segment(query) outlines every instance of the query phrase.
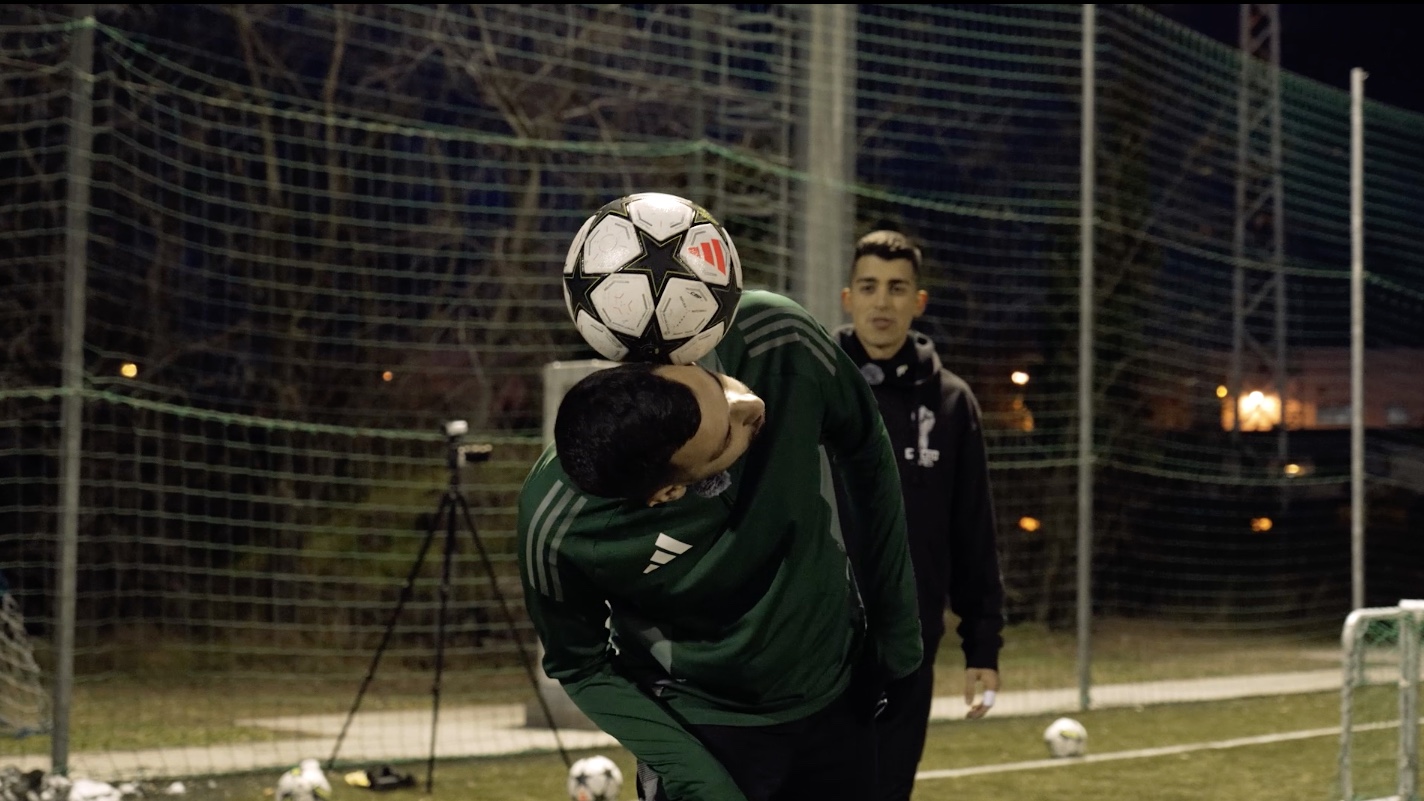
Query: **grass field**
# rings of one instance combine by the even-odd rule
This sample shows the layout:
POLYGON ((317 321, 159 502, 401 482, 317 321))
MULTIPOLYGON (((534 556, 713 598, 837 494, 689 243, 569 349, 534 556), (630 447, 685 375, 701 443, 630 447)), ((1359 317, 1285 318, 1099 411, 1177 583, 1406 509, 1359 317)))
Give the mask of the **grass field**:
MULTIPOLYGON (((1052 799, 1056 801, 1101 801, 1105 799, 1150 799, 1154 801, 1324 801, 1331 800, 1336 778, 1337 735, 1316 732, 1338 726, 1339 700, 1335 693, 1091 712, 1076 715, 1090 730, 1090 758, 1125 757, 1106 761, 1048 760, 1039 736, 1049 716, 933 724, 921 768, 923 772, 973 767, 985 771, 979 775, 922 779, 917 785, 915 801, 1000 801, 1004 799, 1052 799), (1284 736, 1304 731, 1297 739, 1220 747, 1221 741, 1264 735, 1284 736), (1181 746, 1181 752, 1135 757, 1140 750, 1181 746)), ((562 761, 554 754, 489 760, 437 762, 433 794, 424 792, 425 763, 398 765, 418 779, 417 787, 381 795, 416 801, 557 801, 564 798, 562 761)), ((275 774, 217 777, 188 784, 192 801, 259 801, 275 782, 275 774)), ((1356 764, 1365 786, 1383 796, 1393 780, 1393 731, 1361 735, 1360 748, 1374 757, 1356 764)), ((352 801, 371 795, 370 791, 346 786, 334 775, 334 801, 352 801)), ((621 749, 605 749, 626 774, 632 776, 633 758, 621 749)), ((622 798, 635 797, 628 784, 622 798)))
MULTIPOLYGON (((346 711, 366 669, 366 654, 350 660, 342 675, 274 672, 209 673, 189 669, 167 649, 144 644, 135 648, 129 669, 82 677, 74 689, 70 750, 83 751, 251 742, 271 738, 272 732, 234 725, 239 718, 346 711)), ((1292 635, 1244 636, 1144 620, 1101 621, 1094 633, 1092 676, 1096 684, 1337 668, 1334 642, 1324 637, 1312 639, 1292 635)), ((1001 664, 1005 692, 1076 686, 1074 633, 1023 624, 1006 632, 1001 664)), ((521 702, 531 696, 527 678, 520 667, 474 671, 455 666, 446 673, 445 704, 521 702)), ((401 669, 387 662, 361 707, 363 711, 429 708, 429 670, 401 669)), ((962 658, 953 634, 945 638, 937 664, 937 689, 941 695, 959 695, 962 685, 962 658)), ((33 737, 22 740, 0 740, 0 760, 7 754, 46 754, 50 747, 47 737, 33 737)))
MULTIPOLYGON (((1088 761, 1048 761, 1039 734, 1055 714, 933 724, 921 768, 928 773, 973 769, 975 774, 924 778, 916 791, 916 801, 1037 798, 1065 801, 1112 798, 1244 801, 1326 801, 1335 785, 1340 696, 1332 692, 1198 703, 1158 704, 1075 714, 1091 732, 1088 761), (1266 741, 1214 747, 1200 745, 1260 736, 1266 741), (1141 750, 1175 748, 1175 752, 1141 755, 1141 750)), ((238 691, 184 671, 151 670, 81 683, 75 690, 72 751, 110 750, 179 745, 221 746, 272 737, 272 732, 235 725, 237 719, 253 715, 255 704, 280 705, 286 714, 345 711, 359 677, 236 676, 255 692, 238 691)), ((1093 674, 1096 684, 1336 668, 1331 639, 1230 635, 1148 621, 1110 621, 1095 629, 1093 674)), ((419 787, 380 794, 415 801, 563 799, 564 767, 555 754, 438 762, 434 794, 424 793, 424 763, 399 765, 420 779, 419 787)), ((1006 692, 1072 686, 1075 645, 1071 634, 1019 626, 1009 632, 1001 664, 1006 692)), ((276 781, 275 770, 258 774, 187 778, 188 797, 196 801, 261 801, 276 781)), ((1394 731, 1360 735, 1362 789, 1385 796, 1393 779, 1394 731)), ((363 710, 429 708, 429 674, 413 672, 397 675, 367 698, 363 710)), ((507 671, 478 677, 479 699, 453 691, 446 704, 527 697, 528 689, 522 673, 507 671)), ((963 679, 955 644, 945 644, 939 661, 938 694, 956 695, 963 679)), ((7 754, 47 754, 48 738, 0 741, 0 768, 7 754)), ((1365 719, 1384 720, 1395 710, 1393 688, 1382 688, 1365 719)), ((336 801, 355 801, 371 792, 343 785, 335 774, 336 801)), ((605 751, 632 776, 632 756, 614 747, 605 751)), ((472 677, 459 671, 451 674, 452 689, 472 677)))

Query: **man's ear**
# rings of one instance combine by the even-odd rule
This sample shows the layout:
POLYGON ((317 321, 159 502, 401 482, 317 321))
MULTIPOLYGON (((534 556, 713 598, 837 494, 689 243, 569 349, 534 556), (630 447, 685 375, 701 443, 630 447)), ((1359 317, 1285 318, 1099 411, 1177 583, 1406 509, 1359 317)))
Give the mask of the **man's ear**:
POLYGON ((647 504, 650 507, 678 500, 686 494, 687 489, 686 485, 679 484, 677 485, 668 485, 660 488, 653 493, 648 499, 647 504))
POLYGON ((851 312, 851 292, 849 288, 843 288, 841 292, 841 298, 842 308, 845 313, 850 314, 851 312))
POLYGON ((921 289, 917 291, 916 306, 914 317, 919 317, 925 313, 927 307, 928 295, 926 290, 921 289))

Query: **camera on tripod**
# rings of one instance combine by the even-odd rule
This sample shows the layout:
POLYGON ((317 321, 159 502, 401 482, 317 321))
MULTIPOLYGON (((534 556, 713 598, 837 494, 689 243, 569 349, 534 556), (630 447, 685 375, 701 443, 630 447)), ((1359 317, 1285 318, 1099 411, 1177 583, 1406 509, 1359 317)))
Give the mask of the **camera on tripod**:
POLYGON ((490 590, 502 612, 510 639, 515 643, 532 689, 553 732, 555 743, 567 767, 572 765, 540 686, 535 670, 536 661, 521 639, 518 623, 502 590, 489 553, 479 536, 469 504, 460 490, 460 469, 464 464, 488 461, 494 447, 487 443, 462 444, 459 439, 469 433, 468 421, 455 419, 443 422, 440 429, 446 438, 448 484, 434 515, 430 517, 422 543, 351 707, 338 735, 326 767, 333 768, 351 724, 374 678, 403 608, 411 598, 424 562, 439 529, 443 528, 444 543, 439 592, 430 741, 426 770, 426 792, 432 792, 445 646, 446 615, 452 592, 452 574, 457 532, 461 521, 479 555, 490 590))
POLYGON ((465 464, 483 462, 489 460, 492 454, 492 445, 484 443, 476 444, 459 444, 458 439, 468 433, 469 427, 467 421, 457 419, 444 422, 441 427, 446 436, 449 449, 449 460, 451 467, 457 468, 465 464))

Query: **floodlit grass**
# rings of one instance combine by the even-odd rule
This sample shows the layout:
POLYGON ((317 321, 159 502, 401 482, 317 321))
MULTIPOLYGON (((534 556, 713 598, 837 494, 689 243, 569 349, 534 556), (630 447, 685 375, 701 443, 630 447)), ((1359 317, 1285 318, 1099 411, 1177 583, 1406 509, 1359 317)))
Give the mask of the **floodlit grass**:
MULTIPOLYGON (((343 712, 350 708, 370 655, 350 654, 342 675, 264 673, 251 669, 240 675, 196 671, 172 650, 141 641, 125 647, 130 669, 80 681, 75 688, 71 729, 71 751, 84 751, 253 742, 273 739, 273 732, 235 725, 235 720, 263 716, 343 712)), ((1312 639, 1288 635, 1241 634, 1146 620, 1105 620, 1095 624, 1092 673, 1095 684, 1313 669, 1338 669, 1338 661, 1326 657, 1336 645, 1328 638, 1312 639)), ((1006 632, 1001 665, 1004 693, 1075 686, 1076 633, 1023 624, 1006 632)), ((510 666, 494 672, 458 666, 446 671, 444 704, 521 702, 531 694, 524 670, 510 666)), ((402 667, 393 657, 382 664, 376 682, 363 700, 361 711, 429 708, 431 670, 402 667)), ((937 661, 937 694, 958 695, 962 686, 962 658, 951 626, 937 661)), ((49 753, 49 738, 32 737, 21 740, 0 740, 0 755, 49 753)))
MULTIPOLYGON (((1287 741, 1094 763, 1066 760, 1036 770, 1016 763, 1038 763, 1047 757, 1039 736, 1052 715, 932 725, 921 770, 990 765, 1003 766, 1002 772, 967 777, 922 780, 916 788, 915 801, 1002 801, 1006 799, 1051 799, 1055 801, 1101 801, 1105 799, 1149 799, 1159 801, 1320 801, 1331 799, 1336 779, 1337 736, 1331 734, 1287 741)), ((1338 725, 1338 695, 1320 694, 1089 712, 1076 715, 1090 730, 1090 754, 1099 755, 1334 727, 1338 725)), ((433 795, 424 792, 425 763, 408 763, 398 767, 416 776, 418 787, 389 794, 410 801, 549 801, 563 798, 564 767, 558 757, 550 754, 499 759, 437 762, 433 795)), ((276 775, 260 774, 189 782, 190 801, 256 801, 271 787, 276 775)), ((1374 755, 1357 769, 1370 771, 1367 787, 1383 794, 1393 780, 1393 731, 1362 737, 1359 747, 1374 755)), ((334 801, 355 801, 369 792, 344 786, 334 774, 334 801)), ((622 749, 604 749, 622 768, 626 778, 632 777, 633 759, 622 749)), ((631 784, 625 783, 624 799, 635 797, 631 784)))
MULTIPOLYGON (((1146 619, 1113 619, 1096 622, 1092 634, 1092 674, 1094 683, 1103 684, 1339 668, 1337 632, 1313 637, 1285 634, 1241 633, 1146 619)), ((1076 686, 1077 639, 1074 629, 1051 631, 1040 625, 1024 624, 1006 630, 1000 668, 1006 689, 1049 689, 1076 686)), ((954 691, 962 684, 963 659, 951 621, 937 661, 937 685, 941 694, 954 691)))
MULTIPOLYGON (((922 770, 999 766, 1002 770, 971 776, 922 780, 915 801, 963 801, 1038 798, 1068 801, 1126 798, 1159 801, 1327 801, 1335 784, 1338 735, 1095 763, 1067 761, 1036 770, 1021 766, 1047 757, 1039 735, 1054 715, 986 719, 932 725, 922 770)), ((363 657, 346 676, 245 674, 216 676, 158 662, 132 673, 115 673, 77 685, 70 751, 112 750, 180 745, 212 746, 272 739, 283 734, 234 725, 239 718, 265 715, 346 712, 365 669, 363 657)), ((1093 678, 1096 684, 1300 670, 1337 669, 1331 638, 1230 633, 1150 621, 1104 621, 1094 629, 1093 678)), ((1339 722, 1339 695, 1324 693, 1086 712, 1076 715, 1090 730, 1090 753, 1097 755, 1336 727, 1339 722)), ((387 794, 410 801, 546 801, 564 798, 564 767, 555 754, 437 762, 434 794, 424 792, 425 763, 405 763, 397 767, 418 777, 418 787, 387 794)), ((1008 632, 1001 665, 1005 692, 1073 686, 1076 645, 1073 633, 1020 625, 1008 632)), ((459 669, 446 674, 445 704, 507 702, 528 697, 527 678, 516 668, 493 673, 459 669)), ((428 708, 430 671, 390 665, 363 701, 362 711, 428 708)), ((190 801, 260 801, 272 788, 277 772, 187 780, 190 801)), ((1385 796, 1393 777, 1394 732, 1361 735, 1360 770, 1374 773, 1368 789, 1385 796)), ((957 641, 951 632, 939 655, 938 695, 956 695, 963 679, 957 641)), ((0 740, 0 768, 8 755, 48 753, 49 739, 0 740)), ((356 801, 370 792, 344 785, 334 771, 335 801, 356 801)), ((1386 687, 1380 703, 1371 702, 1370 720, 1387 718, 1393 693, 1386 687)), ((634 761, 625 750, 604 749, 631 778, 634 761)), ((635 797, 630 783, 622 797, 635 797)))
MULTIPOLYGON (((73 752, 259 742, 287 736, 260 728, 237 726, 239 719, 285 715, 347 713, 360 685, 360 676, 342 681, 304 677, 252 676, 204 680, 191 674, 168 677, 115 677, 80 683, 75 686, 69 748, 73 752)), ((471 673, 446 672, 442 704, 449 706, 480 703, 502 703, 531 697, 528 681, 523 671, 505 670, 497 673, 478 673, 478 691, 471 691, 471 673)), ((433 672, 382 672, 361 702, 360 712, 431 708, 430 688, 433 672)), ((0 766, 5 755, 48 754, 50 737, 34 736, 19 740, 0 739, 0 766)))

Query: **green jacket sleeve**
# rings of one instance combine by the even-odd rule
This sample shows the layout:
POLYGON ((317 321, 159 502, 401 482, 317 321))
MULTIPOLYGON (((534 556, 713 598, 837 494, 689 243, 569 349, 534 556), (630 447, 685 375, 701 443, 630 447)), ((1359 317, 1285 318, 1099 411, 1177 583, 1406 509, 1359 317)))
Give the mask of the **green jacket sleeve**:
POLYGON ((818 324, 816 329, 827 354, 834 354, 834 372, 825 373, 826 408, 822 437, 840 477, 847 502, 842 511, 855 517, 847 523, 863 534, 862 593, 870 633, 888 679, 899 679, 919 668, 923 655, 914 573, 909 555, 903 497, 895 455, 873 392, 849 357, 818 324))
POLYGON ((527 608, 546 653, 542 664, 547 675, 559 681, 573 701, 595 724, 659 773, 668 797, 674 801, 746 801, 724 766, 658 702, 617 670, 606 624, 610 612, 601 593, 576 570, 564 565, 548 565, 558 573, 557 591, 542 592, 528 583, 529 570, 522 570, 527 608))

